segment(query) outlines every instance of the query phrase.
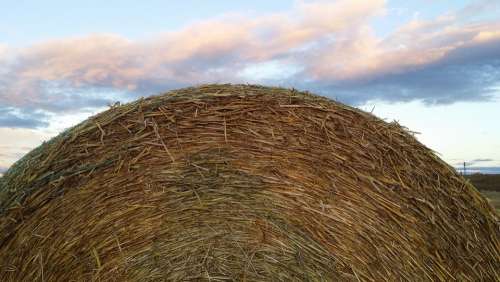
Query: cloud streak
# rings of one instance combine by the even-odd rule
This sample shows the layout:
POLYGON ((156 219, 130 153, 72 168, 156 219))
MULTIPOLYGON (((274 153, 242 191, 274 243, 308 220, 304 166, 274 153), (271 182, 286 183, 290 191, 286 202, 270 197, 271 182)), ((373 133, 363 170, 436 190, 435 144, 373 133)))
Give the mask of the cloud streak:
POLYGON ((144 41, 135 41, 113 34, 95 34, 87 36, 46 41, 29 47, 14 49, 0 43, 0 127, 45 127, 43 112, 58 113, 97 107, 118 99, 126 100, 136 96, 147 95, 177 87, 208 82, 251 82, 275 84, 308 89, 351 103, 360 103, 375 99, 390 101, 422 100, 427 103, 451 103, 456 101, 488 99, 500 81, 500 22, 469 22, 464 19, 484 10, 483 6, 475 6, 427 21, 413 20, 384 37, 378 37, 369 20, 384 15, 385 3, 381 0, 363 1, 328 1, 298 2, 291 11, 249 18, 238 14, 227 15, 195 23, 178 30, 162 34, 144 41), (274 66, 274 72, 269 72, 269 66, 274 66))
POLYGON ((37 111, 33 112, 29 112, 20 110, 15 108, 1 107, 0 105, 0 126, 6 127, 27 128, 31 128, 44 127, 48 126, 48 122, 44 121, 48 118, 48 115, 42 112, 37 111))
MULTIPOLYGON (((496 160, 491 158, 478 158, 469 161, 465 161, 465 163, 467 166, 471 166, 476 167, 474 166, 479 165, 485 163, 492 163, 496 162, 496 160)), ((459 167, 463 166, 464 162, 462 161, 461 162, 457 162, 453 164, 456 166, 460 166, 459 167)))

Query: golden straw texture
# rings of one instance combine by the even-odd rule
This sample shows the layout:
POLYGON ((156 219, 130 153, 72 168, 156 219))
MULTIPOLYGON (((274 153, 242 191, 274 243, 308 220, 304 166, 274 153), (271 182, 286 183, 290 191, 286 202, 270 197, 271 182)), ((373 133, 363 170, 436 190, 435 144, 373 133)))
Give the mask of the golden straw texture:
POLYGON ((0 281, 353 281, 500 281, 499 224, 495 212, 471 185, 397 123, 387 123, 370 114, 321 97, 288 89, 246 85, 207 85, 177 90, 124 105, 117 105, 71 129, 31 152, 8 171, 0 184, 0 281))

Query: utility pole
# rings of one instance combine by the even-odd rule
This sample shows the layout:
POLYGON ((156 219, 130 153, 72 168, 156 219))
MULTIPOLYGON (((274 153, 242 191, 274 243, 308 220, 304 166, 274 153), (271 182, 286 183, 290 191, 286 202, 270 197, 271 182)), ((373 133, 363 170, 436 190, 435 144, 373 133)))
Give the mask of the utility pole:
POLYGON ((465 177, 466 173, 466 162, 463 162, 463 174, 465 177))

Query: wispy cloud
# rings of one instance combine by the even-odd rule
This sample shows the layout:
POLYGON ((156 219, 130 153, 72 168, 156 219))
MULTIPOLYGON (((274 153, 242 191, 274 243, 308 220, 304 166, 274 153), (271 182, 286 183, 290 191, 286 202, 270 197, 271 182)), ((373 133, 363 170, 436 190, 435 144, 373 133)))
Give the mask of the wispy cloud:
MULTIPOLYGON (((465 164, 468 166, 473 166, 480 165, 486 163, 491 163, 496 162, 496 160, 491 158, 477 158, 479 159, 468 160, 470 161, 465 161, 465 164)), ((454 165, 457 166, 462 166, 464 163, 464 161, 459 161, 461 162, 455 162, 454 165)))
POLYGON ((426 21, 414 19, 383 38, 377 36, 370 24, 370 19, 383 15, 385 4, 383 0, 345 1, 319 1, 297 2, 292 11, 249 18, 235 13, 195 23, 178 30, 165 33, 143 41, 135 41, 113 34, 97 34, 81 37, 52 40, 16 50, 0 44, 0 100, 2 115, 0 126, 19 127, 44 127, 44 112, 61 112, 101 106, 113 100, 145 95, 181 86, 211 82, 262 82, 309 89, 353 103, 360 103, 373 99, 396 101, 422 100, 427 103, 450 103, 455 101, 488 99, 500 81, 500 22, 466 21, 469 16, 485 11, 484 5, 473 6, 426 21), (270 76, 256 75, 252 76, 252 72, 266 73, 270 76), (271 66, 275 70, 266 72, 271 66))
POLYGON ((6 167, 4 167, 0 166, 0 177, 2 177, 2 175, 6 172, 8 168, 6 167))
POLYGON ((489 158, 485 158, 481 159, 475 159, 471 161, 475 163, 482 162, 490 162, 494 161, 493 159, 489 158))
MULTIPOLYGON (((467 171, 467 174, 479 173, 486 174, 500 174, 500 166, 489 166, 485 167, 475 167, 467 168, 466 173, 467 171)), ((457 170, 461 171, 462 168, 461 167, 457 167, 457 170)))
POLYGON ((486 159, 477 159, 470 161, 475 164, 480 163, 490 162, 494 162, 496 160, 488 158, 486 159))
POLYGON ((0 127, 0 167, 7 168, 14 162, 20 158, 25 154, 35 147, 39 145, 44 141, 47 141, 53 134, 41 132, 40 130, 35 130, 23 128, 18 128, 14 129, 2 127, 0 127))
POLYGON ((24 111, 23 109, 3 107, 0 106, 0 126, 6 127, 25 128, 30 128, 45 127, 49 124, 46 120, 48 117, 48 115, 42 112, 38 111, 30 112, 32 111, 24 111))

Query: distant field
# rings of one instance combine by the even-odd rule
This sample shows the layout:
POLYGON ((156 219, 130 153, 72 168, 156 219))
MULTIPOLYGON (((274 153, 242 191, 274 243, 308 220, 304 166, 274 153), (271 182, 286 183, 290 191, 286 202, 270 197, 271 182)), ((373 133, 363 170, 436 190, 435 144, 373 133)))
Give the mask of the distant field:
POLYGON ((488 191, 484 190, 480 192, 490 201, 490 202, 495 209, 496 209, 498 215, 499 214, 500 216, 500 192, 498 191, 488 191))
POLYGON ((496 191, 500 192, 500 174, 474 174, 470 175, 465 176, 477 189, 482 191, 486 190, 491 191, 496 191))
POLYGON ((496 210, 499 215, 500 213, 500 174, 475 174, 471 175, 467 175, 466 178, 485 196, 496 210))

